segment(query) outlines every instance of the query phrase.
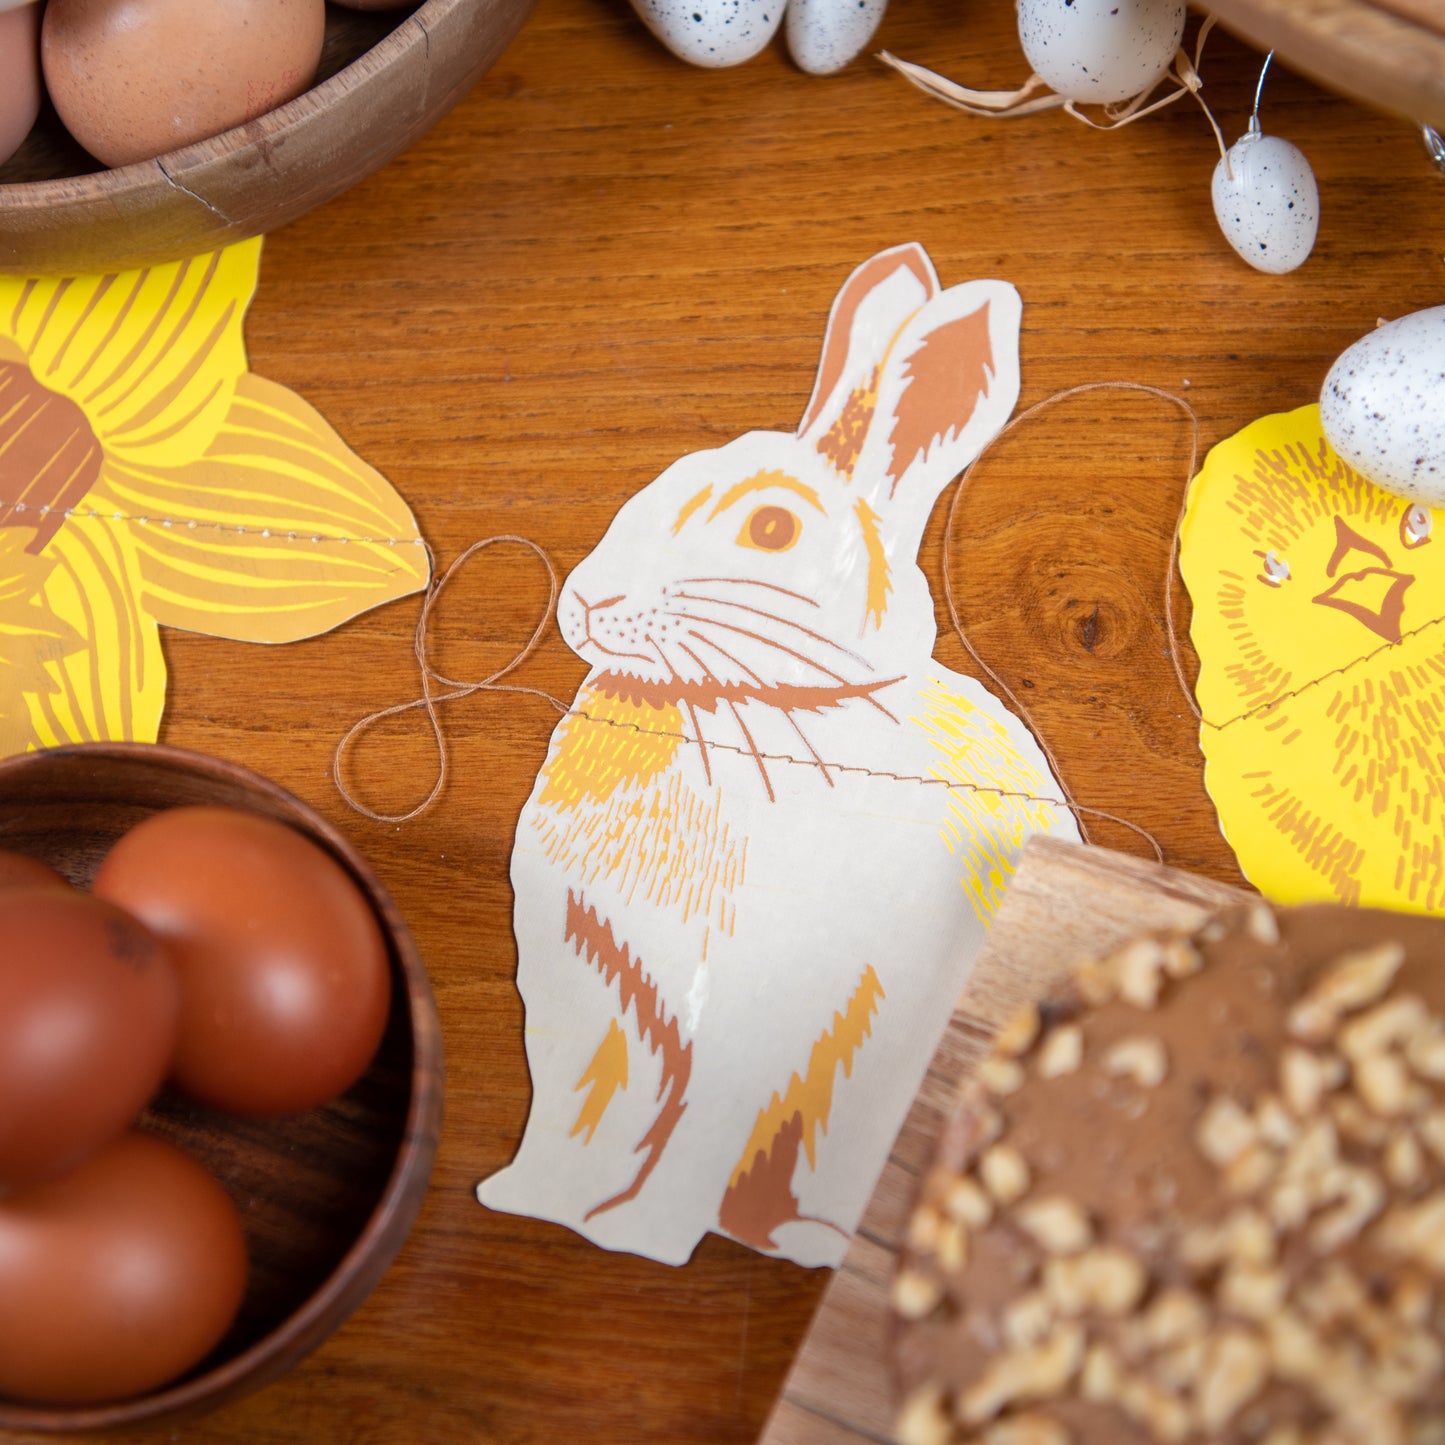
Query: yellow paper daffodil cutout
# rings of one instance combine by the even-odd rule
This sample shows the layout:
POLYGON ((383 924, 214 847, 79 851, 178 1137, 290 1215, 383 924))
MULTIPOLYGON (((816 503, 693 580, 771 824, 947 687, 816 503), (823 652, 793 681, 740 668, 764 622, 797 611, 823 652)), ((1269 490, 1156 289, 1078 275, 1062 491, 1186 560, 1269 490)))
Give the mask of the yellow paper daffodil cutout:
POLYGON ((187 260, 118 274, 46 279, 0 277, 0 755, 70 741, 156 739, 167 685, 158 627, 169 626, 236 640, 275 643, 311 636, 426 585, 430 561, 408 507, 390 484, 348 448, 319 413, 293 393, 248 371, 241 326, 259 278, 260 239, 187 260))
POLYGON ((1317 405, 1263 418, 1214 448, 1190 489, 1181 537, 1181 569, 1194 606, 1191 634, 1202 666, 1197 686, 1206 784, 1244 872, 1263 893, 1281 902, 1328 901, 1433 913, 1445 904, 1445 515, 1377 488, 1338 458, 1323 435, 1317 405))

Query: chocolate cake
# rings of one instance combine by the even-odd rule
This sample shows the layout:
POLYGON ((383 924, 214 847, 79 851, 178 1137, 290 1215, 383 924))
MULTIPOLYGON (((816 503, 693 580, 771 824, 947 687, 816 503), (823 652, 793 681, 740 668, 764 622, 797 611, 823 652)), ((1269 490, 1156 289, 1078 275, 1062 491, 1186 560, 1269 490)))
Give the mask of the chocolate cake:
POLYGON ((1445 1445, 1445 920, 1327 906, 1274 910, 1259 902, 1218 915, 1191 935, 1147 936, 1078 969, 1064 994, 1015 1018, 961 1095, 922 1186, 892 1290, 902 1445, 1173 1445, 1445 1445))

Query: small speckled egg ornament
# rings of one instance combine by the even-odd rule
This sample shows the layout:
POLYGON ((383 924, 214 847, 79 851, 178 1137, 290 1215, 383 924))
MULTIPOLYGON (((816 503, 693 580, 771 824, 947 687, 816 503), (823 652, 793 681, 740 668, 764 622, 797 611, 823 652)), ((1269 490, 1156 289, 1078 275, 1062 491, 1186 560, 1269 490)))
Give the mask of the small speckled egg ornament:
POLYGON ((1438 508, 1445 507, 1445 305, 1413 313, 1378 327, 1345 350, 1327 373, 1320 397, 1321 422, 1325 436, 1340 458, 1385 491, 1438 508))
POLYGON ((1276 274, 1288 273, 1303 263, 1312 251, 1319 223, 1319 192, 1314 174, 1304 154, 1288 140, 1263 134, 1252 121, 1251 126, 1217 163, 1212 180, 1213 207, 1221 230, 1233 249, 1256 270, 1276 274))
POLYGON ((783 21, 787 0, 632 0, 635 11, 659 40, 681 59, 700 66, 721 68, 735 65, 754 57, 765 48, 783 21))
POLYGON ((1182 0, 1017 0, 1019 38, 1026 57, 1036 74, 1055 92, 1077 102, 1108 104, 1126 100, 1152 89, 1168 71, 1183 36, 1187 8, 1182 0))
POLYGON ((843 69, 862 51, 878 28, 886 9, 886 0, 789 0, 786 16, 786 39, 790 55, 801 70, 813 74, 829 74, 843 69))

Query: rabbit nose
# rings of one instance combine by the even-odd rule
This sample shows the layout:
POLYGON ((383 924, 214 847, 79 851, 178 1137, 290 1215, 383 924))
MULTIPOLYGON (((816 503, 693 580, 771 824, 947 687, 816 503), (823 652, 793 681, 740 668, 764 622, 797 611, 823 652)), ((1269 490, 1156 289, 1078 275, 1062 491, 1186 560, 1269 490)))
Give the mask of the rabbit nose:
POLYGON ((619 594, 606 598, 594 603, 589 603, 574 588, 574 596, 589 617, 592 611, 612 606, 624 600, 625 594, 619 594))

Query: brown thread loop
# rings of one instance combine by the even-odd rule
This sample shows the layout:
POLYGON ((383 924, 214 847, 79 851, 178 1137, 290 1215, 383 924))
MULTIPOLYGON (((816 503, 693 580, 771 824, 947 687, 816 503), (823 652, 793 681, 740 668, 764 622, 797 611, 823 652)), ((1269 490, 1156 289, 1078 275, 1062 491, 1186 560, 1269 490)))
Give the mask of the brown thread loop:
POLYGON ((449 776, 449 752, 437 709, 438 705, 484 691, 514 693, 542 697, 565 715, 567 705, 541 689, 501 684, 502 680, 535 653, 554 614, 560 586, 555 566, 541 545, 517 534, 499 534, 472 543, 439 574, 435 573, 435 558, 429 545, 427 551, 432 563, 432 574, 414 631, 413 649, 421 675, 422 697, 375 711, 352 725, 339 741, 334 753, 333 772, 337 789, 353 809, 376 822, 400 823, 414 818, 431 806, 442 791, 449 776), (543 563, 549 580, 549 599, 528 641, 511 660, 485 678, 473 681, 453 679, 437 671, 428 660, 428 630, 433 609, 449 580, 476 553, 499 544, 515 544, 531 550, 543 563), (344 776, 347 754, 358 737, 381 720, 423 707, 435 740, 439 766, 434 784, 421 802, 403 813, 390 814, 374 811, 355 796, 344 776), (451 690, 435 695, 431 687, 435 683, 451 690))
POLYGON ((1121 390, 1154 396, 1179 408, 1190 419, 1191 441, 1185 493, 1174 523, 1165 588, 1164 602, 1169 654, 1180 688, 1197 719, 1203 718, 1186 681, 1179 656, 1173 609, 1173 589, 1188 486, 1195 474, 1198 455, 1199 416, 1183 398, 1161 388, 1130 381, 1103 381, 1077 385, 1052 394, 1011 418, 986 444, 953 483, 945 519, 943 545, 943 588, 951 624, 969 656, 1006 698, 1032 734, 1049 763, 1070 811, 1075 815, 1086 842, 1091 841, 1081 819, 1083 814, 1105 819, 1132 830, 1149 842, 1158 862, 1164 863, 1163 847, 1147 829, 1108 812, 1077 804, 1052 750, 1019 697, 975 649, 962 624, 952 582, 952 549, 955 517, 967 483, 982 460, 999 440, 1028 420, 1057 403, 1098 390, 1121 390))

